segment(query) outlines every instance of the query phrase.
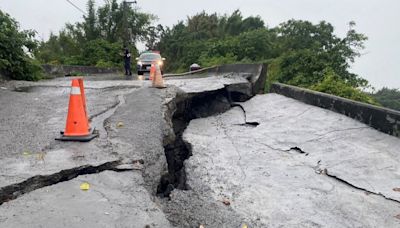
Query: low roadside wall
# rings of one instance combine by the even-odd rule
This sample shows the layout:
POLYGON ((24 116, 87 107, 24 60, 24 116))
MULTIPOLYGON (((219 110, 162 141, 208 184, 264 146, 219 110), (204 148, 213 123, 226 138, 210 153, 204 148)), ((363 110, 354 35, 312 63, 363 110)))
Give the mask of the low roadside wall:
POLYGON ((60 65, 54 65, 44 64, 46 65, 42 65, 45 75, 52 77, 60 77, 74 74, 79 73, 87 75, 88 73, 89 75, 98 74, 117 73, 121 70, 118 68, 107 68, 88 66, 82 66, 60 65))
POLYGON ((279 83, 273 83, 271 87, 271 92, 283 95, 303 102, 312 105, 327 109, 347 116, 364 123, 380 131, 400 138, 400 112, 393 110, 363 103, 319 92, 279 83))
POLYGON ((252 83, 252 94, 263 93, 265 85, 267 72, 267 66, 264 64, 227 64, 229 65, 224 65, 206 68, 195 71, 178 74, 167 74, 163 77, 175 77, 203 75, 209 74, 212 75, 218 75, 226 73, 236 73, 240 74, 252 83))

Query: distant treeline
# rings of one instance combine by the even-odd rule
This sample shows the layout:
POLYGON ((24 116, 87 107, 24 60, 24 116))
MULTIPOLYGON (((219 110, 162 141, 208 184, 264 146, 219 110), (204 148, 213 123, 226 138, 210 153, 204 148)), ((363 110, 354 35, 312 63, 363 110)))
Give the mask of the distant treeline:
POLYGON ((164 29, 160 35, 160 40, 156 43, 155 48, 160 50, 163 55, 167 57, 167 71, 185 71, 191 63, 196 63, 205 66, 239 62, 246 63, 265 63, 269 65, 267 91, 271 82, 276 81, 307 88, 373 104, 378 104, 374 98, 361 91, 368 86, 368 81, 349 71, 350 65, 360 55, 359 53, 368 37, 355 31, 355 23, 350 21, 348 31, 345 37, 339 37, 334 34, 334 27, 325 21, 315 24, 307 21, 295 20, 290 20, 272 28, 268 28, 260 17, 244 17, 238 10, 229 15, 209 14, 202 12, 176 24, 171 28, 164 29))
POLYGON ((109 0, 102 6, 96 7, 93 0, 87 2, 87 12, 82 22, 67 24, 58 34, 51 34, 49 40, 38 42, 35 38, 35 31, 19 31, 18 23, 8 15, 0 11, 0 73, 14 79, 36 80, 40 78, 39 63, 100 66, 108 67, 122 65, 121 55, 123 48, 128 47, 135 58, 138 54, 135 43, 144 42, 149 50, 159 50, 166 59, 166 71, 173 72, 187 71, 191 64, 197 63, 204 67, 229 63, 268 63, 268 76, 266 92, 272 82, 276 81, 328 93, 363 102, 399 109, 399 91, 385 88, 373 94, 362 92, 370 87, 368 81, 350 71, 350 66, 360 54, 368 37, 355 31, 355 22, 349 22, 349 29, 344 37, 337 36, 332 25, 324 20, 316 24, 300 20, 290 20, 270 29, 259 16, 243 17, 239 9, 229 15, 208 14, 201 12, 169 27, 154 24, 157 17, 113 0, 109 0))

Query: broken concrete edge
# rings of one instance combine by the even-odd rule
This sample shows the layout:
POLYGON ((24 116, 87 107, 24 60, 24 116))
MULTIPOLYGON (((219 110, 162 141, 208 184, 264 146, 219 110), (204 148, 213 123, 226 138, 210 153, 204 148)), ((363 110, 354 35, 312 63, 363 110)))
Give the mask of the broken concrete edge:
POLYGON ((97 74, 118 73, 121 71, 119 68, 111 67, 104 67, 86 66, 64 65, 58 65, 44 64, 40 67, 42 67, 45 77, 46 78, 65 77, 63 76, 70 75, 76 73, 80 73, 84 74, 81 76, 97 74))
POLYGON ((164 103, 164 120, 168 129, 164 133, 163 145, 168 167, 168 172, 162 175, 157 191, 158 196, 168 197, 174 188, 183 190, 187 190, 186 179, 186 175, 184 163, 191 155, 191 146, 182 140, 183 133, 191 120, 206 117, 225 112, 234 106, 234 102, 243 102, 249 99, 258 93, 263 92, 266 80, 266 65, 260 64, 234 64, 232 65, 226 65, 200 70, 195 73, 191 72, 190 75, 198 74, 199 76, 205 73, 214 75, 218 75, 226 73, 236 73, 240 74, 246 79, 245 83, 228 84, 219 89, 192 93, 188 93, 178 88, 174 91, 174 96, 164 103))
MULTIPOLYGON (((68 84, 64 85, 50 85, 38 84, 38 85, 33 82, 25 82, 20 85, 19 84, 15 84, 10 87, 11 90, 17 92, 28 92, 33 89, 40 88, 46 89, 47 88, 58 88, 63 89, 70 88, 72 87, 68 84)), ((99 90, 106 91, 113 90, 132 89, 136 89, 142 87, 138 85, 120 85, 116 86, 110 85, 108 86, 101 87, 85 86, 85 90, 99 90)), ((73 77, 70 78, 73 79, 73 77)))
POLYGON ((49 186, 74 179, 79 176, 83 175, 94 174, 106 171, 124 172, 127 171, 142 170, 132 165, 142 161, 132 161, 114 160, 112 161, 106 162, 96 166, 94 165, 85 165, 69 169, 65 169, 53 174, 47 175, 40 175, 34 176, 23 181, 18 183, 13 184, 0 188, 0 206, 4 203, 15 199, 25 194, 41 188, 49 186))
POLYGON ((266 80, 267 72, 267 64, 226 64, 228 65, 223 65, 205 68, 196 71, 188 72, 180 74, 167 74, 163 76, 169 78, 184 76, 194 75, 199 74, 197 75, 210 74, 215 74, 217 75, 225 73, 242 73, 247 74, 247 79, 252 85, 252 94, 262 93, 264 90, 266 80))
POLYGON ((332 95, 298 87, 279 83, 273 83, 270 92, 279 94, 298 100, 307 104, 323 108, 349 117, 366 124, 384 133, 400 138, 400 112, 386 108, 376 106, 332 95))
POLYGON ((164 133, 163 145, 168 167, 168 173, 163 174, 157 188, 157 195, 163 197, 168 197, 174 189, 187 190, 186 179, 185 162, 192 154, 191 145, 186 143, 183 139, 183 132, 189 124, 192 119, 203 118, 226 112, 233 107, 238 105, 234 102, 243 102, 250 99, 255 95, 254 84, 258 84, 263 84, 257 87, 263 88, 264 79, 259 80, 261 72, 265 72, 263 66, 258 66, 259 70, 255 77, 254 83, 248 81, 244 83, 230 84, 219 89, 200 92, 188 93, 176 87, 169 87, 175 89, 174 96, 169 98, 164 104, 164 120, 168 129, 164 133))
POLYGON ((210 72, 209 70, 214 68, 218 66, 213 66, 211 67, 203 68, 198 70, 192 71, 181 73, 175 73, 165 74, 162 76, 167 78, 171 77, 176 77, 192 75, 196 74, 200 74, 210 72))

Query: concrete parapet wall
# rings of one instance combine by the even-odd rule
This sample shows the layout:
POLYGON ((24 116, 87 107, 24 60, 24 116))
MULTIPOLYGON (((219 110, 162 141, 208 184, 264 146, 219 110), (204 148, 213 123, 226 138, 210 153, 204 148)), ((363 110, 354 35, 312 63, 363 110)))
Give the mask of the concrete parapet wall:
POLYGON ((98 74, 113 73, 117 73, 121 69, 117 68, 107 68, 88 66, 81 66, 61 65, 52 65, 46 64, 42 66, 45 74, 51 77, 57 77, 74 74, 74 73, 91 74, 98 74))
POLYGON ((277 83, 273 83, 271 87, 271 92, 283 95, 303 102, 312 105, 327 109, 347 116, 364 123, 380 131, 400 138, 400 112, 393 110, 363 103, 332 95, 293 86, 277 83))
POLYGON ((218 75, 228 73, 237 73, 243 75, 252 85, 252 94, 262 93, 264 89, 266 80, 267 70, 267 66, 264 64, 227 64, 229 65, 224 65, 206 68, 195 71, 185 73, 177 74, 167 74, 163 77, 177 77, 203 75, 218 75))

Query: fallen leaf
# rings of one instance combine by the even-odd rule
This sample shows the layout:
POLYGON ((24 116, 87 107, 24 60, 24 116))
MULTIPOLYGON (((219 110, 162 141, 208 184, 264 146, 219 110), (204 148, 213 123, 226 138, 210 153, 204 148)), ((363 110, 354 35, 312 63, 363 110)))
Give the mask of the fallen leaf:
POLYGON ((26 156, 30 156, 32 153, 28 151, 26 151, 22 153, 24 154, 22 155, 26 156))
POLYGON ((118 122, 116 126, 118 127, 116 128, 120 128, 124 127, 124 123, 122 122, 118 122))
POLYGON ((227 206, 229 206, 231 204, 229 200, 227 199, 225 199, 221 202, 227 206))
POLYGON ((242 228, 248 228, 248 227, 245 223, 244 225, 243 223, 242 228))
POLYGON ((393 191, 400 192, 400 188, 394 188, 393 191))
POLYGON ((81 190, 86 191, 90 189, 90 184, 86 182, 85 182, 81 184, 80 187, 81 190))
POLYGON ((204 225, 200 225, 199 228, 205 228, 205 226, 204 225))
POLYGON ((37 155, 37 159, 43 161, 44 161, 45 155, 45 153, 38 153, 37 155))

